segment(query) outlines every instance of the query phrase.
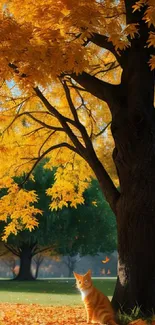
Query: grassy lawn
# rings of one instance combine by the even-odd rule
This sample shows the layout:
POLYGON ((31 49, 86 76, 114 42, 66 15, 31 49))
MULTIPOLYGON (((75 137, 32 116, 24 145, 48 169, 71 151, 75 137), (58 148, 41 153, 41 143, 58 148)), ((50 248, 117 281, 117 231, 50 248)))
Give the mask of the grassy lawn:
MULTIPOLYGON (((13 303, 22 303, 31 304, 33 303, 47 305, 75 305, 82 304, 81 298, 80 294, 75 287, 75 279, 53 279, 51 280, 39 280, 32 282, 18 282, 14 281, 0 280, 0 303, 4 302, 13 303)), ((103 291, 106 296, 112 296, 116 280, 112 279, 94 279, 94 284, 99 290, 103 291)))

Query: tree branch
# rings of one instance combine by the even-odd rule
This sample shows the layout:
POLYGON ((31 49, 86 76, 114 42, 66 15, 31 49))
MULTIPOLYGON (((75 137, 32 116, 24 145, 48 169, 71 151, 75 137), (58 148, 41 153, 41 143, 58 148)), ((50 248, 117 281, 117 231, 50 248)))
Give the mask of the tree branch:
MULTIPOLYGON (((85 159, 90 166, 94 172, 100 184, 102 190, 111 208, 114 212, 116 215, 116 205, 120 194, 114 184, 104 167, 101 163, 97 156, 93 147, 93 145, 85 127, 79 122, 78 123, 78 128, 81 134, 85 144, 86 148, 86 152, 83 158, 85 159)), ((104 131, 102 130, 101 134, 104 131)))
POLYGON ((28 136, 32 136, 30 135, 34 134, 39 131, 45 129, 45 127, 40 127, 27 133, 23 135, 24 137, 28 136))
POLYGON ((92 75, 94 76, 98 76, 96 75, 102 73, 106 74, 106 73, 119 67, 119 64, 117 64, 117 61, 113 61, 115 62, 111 62, 111 63, 107 65, 110 66, 106 69, 102 69, 96 72, 93 72, 92 75))
POLYGON ((118 101, 119 96, 119 92, 120 86, 118 85, 113 85, 103 81, 85 72, 81 73, 83 74, 77 75, 75 73, 71 75, 72 78, 83 87, 84 87, 87 92, 89 92, 96 97, 106 102, 109 105, 110 109, 114 102, 118 101))
POLYGON ((111 121, 108 123, 107 124, 101 131, 96 134, 93 135, 96 137, 97 137, 104 133, 107 128, 108 128, 111 123, 111 121))
MULTIPOLYGON (((81 134, 87 149, 90 151, 93 150, 92 144, 89 136, 86 129, 83 125, 79 120, 77 112, 75 107, 73 103, 71 98, 70 91, 64 79, 64 83, 63 85, 65 92, 68 103, 75 120, 77 128, 80 132, 81 134)), ((82 105, 85 106, 84 103, 84 101, 79 92, 78 94, 82 102, 82 105)))
POLYGON ((120 192, 118 191, 109 175, 104 167, 98 158, 95 152, 94 153, 89 161, 89 164, 92 169, 94 172, 98 180, 103 193, 113 212, 117 215, 117 203, 120 196, 120 192))
MULTIPOLYGON (((86 160, 94 172, 100 184, 102 190, 106 198, 115 214, 117 213, 116 205, 119 198, 120 194, 116 188, 110 177, 104 167, 101 163, 97 157, 92 145, 91 141, 88 135, 86 130, 82 124, 65 117, 54 107, 50 103, 42 93, 37 86, 34 90, 36 94, 40 99, 50 113, 56 117, 62 126, 64 130, 69 137, 73 143, 75 147, 72 146, 66 143, 62 143, 58 145, 54 145, 44 152, 37 160, 28 174, 24 182, 28 179, 30 175, 36 166, 43 157, 53 150, 57 148, 63 147, 67 147, 73 151, 77 153, 86 160), (69 126, 68 123, 76 127, 81 133, 86 146, 86 149, 78 139, 69 126)), ((119 86, 106 83, 93 76, 92 76, 85 72, 80 75, 72 74, 71 77, 77 81, 81 85, 89 92, 93 95, 100 99, 106 101, 110 108, 119 98, 119 86)), ((18 68, 14 65, 10 66, 16 71, 14 72, 19 73, 18 68)), ((21 77, 26 77, 22 75, 21 77)))
POLYGON ((62 83, 65 93, 67 101, 68 101, 69 106, 74 118, 75 122, 79 123, 79 120, 77 112, 72 100, 71 96, 70 91, 67 85, 66 80, 63 80, 62 83))
POLYGON ((116 51, 114 46, 112 42, 110 41, 108 41, 108 37, 107 36, 95 33, 94 33, 92 37, 88 40, 97 45, 98 45, 98 46, 108 50, 114 55, 119 63, 120 63, 120 57, 116 51))
POLYGON ((34 258, 33 256, 33 261, 35 262, 37 266, 40 266, 42 263, 44 259, 44 255, 43 257, 40 253, 40 256, 38 252, 34 258))
MULTIPOLYGON (((81 94, 80 90, 85 90, 82 88, 80 88, 74 85, 73 80, 73 79, 69 77, 69 78, 66 80, 70 82, 69 88, 73 88, 76 92, 81 101, 81 103, 77 108, 73 107, 74 110, 75 108, 77 113, 78 111, 81 107, 85 108, 88 115, 93 121, 94 122, 96 122, 92 114, 91 109, 88 108, 84 99, 81 94)), ((78 118, 77 120, 77 124, 78 126, 80 122, 78 118)), ((68 87, 67 84, 66 86, 68 87)), ((91 136, 90 137, 91 139, 91 136)))
POLYGON ((16 115, 12 121, 7 127, 4 131, 4 132, 13 125, 14 122, 19 118, 25 115, 29 117, 33 120, 37 122, 39 124, 48 129, 58 131, 63 131, 63 128, 59 127, 55 127, 47 124, 44 122, 43 122, 32 115, 32 114, 36 112, 31 111, 33 112, 24 112, 16 115))
POLYGON ((45 123, 34 117, 32 114, 28 113, 26 115, 28 116, 39 124, 45 127, 46 128, 57 131, 64 131, 63 128, 59 127, 55 127, 50 125, 48 125, 45 123))
POLYGON ((66 147, 80 155, 80 154, 77 149, 69 144, 64 142, 65 143, 59 143, 61 144, 54 145, 49 148, 40 156, 36 158, 33 158, 33 160, 37 160, 36 161, 29 172, 24 180, 19 186, 20 187, 21 187, 26 183, 30 176, 33 171, 40 161, 49 153, 54 150, 59 148, 66 147))
POLYGON ((39 158, 41 154, 41 151, 44 146, 53 134, 55 134, 56 131, 52 131, 44 141, 39 149, 38 154, 39 158))
POLYGON ((21 256, 20 255, 18 251, 18 249, 14 249, 16 248, 11 245, 5 243, 4 246, 15 255, 17 256, 21 256))
POLYGON ((29 245, 29 246, 31 250, 31 251, 35 250, 35 249, 37 246, 37 241, 33 242, 35 241, 32 240, 29 245))
MULTIPOLYGON (((81 121, 77 121, 77 126, 81 134, 85 144, 86 148, 86 150, 83 157, 87 162, 90 166, 94 172, 100 184, 102 190, 106 198, 115 214, 116 214, 116 207, 117 201, 120 195, 120 194, 114 184, 104 167, 101 163, 97 156, 93 147, 93 145, 85 127, 79 122, 81 121)), ((105 131, 105 129, 101 131, 101 133, 105 131)))
POLYGON ((38 254, 38 253, 42 253, 47 251, 53 248, 53 245, 50 245, 50 246, 43 248, 41 248, 37 247, 35 251, 34 251, 32 256, 34 256, 38 254))
POLYGON ((48 110, 56 117, 62 126, 64 130, 68 136, 75 146, 74 151, 76 150, 77 153, 83 157, 84 157, 86 152, 86 148, 83 146, 69 126, 68 123, 72 124, 74 126, 78 129, 78 126, 76 122, 75 121, 68 118, 59 113, 59 111, 53 107, 50 103, 42 93, 39 89, 40 88, 36 88, 34 89, 37 95, 43 103, 48 110))
POLYGON ((52 105, 43 94, 37 86, 35 89, 34 87, 34 90, 36 94, 40 99, 50 113, 58 119, 61 124, 65 122, 68 123, 69 123, 75 126, 76 128, 76 124, 74 120, 71 120, 71 119, 64 116, 60 113, 59 113, 57 109, 53 106, 52 105))

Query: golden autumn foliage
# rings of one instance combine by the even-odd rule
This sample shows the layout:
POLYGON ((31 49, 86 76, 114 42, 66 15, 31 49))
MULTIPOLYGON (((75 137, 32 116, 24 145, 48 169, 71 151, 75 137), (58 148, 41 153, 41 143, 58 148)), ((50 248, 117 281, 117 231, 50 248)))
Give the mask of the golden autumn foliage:
MULTIPOLYGON (((30 178, 36 165, 43 158, 48 158, 44 168, 58 167, 55 176, 55 184, 47 190, 47 195, 51 196, 51 209, 57 209, 70 204, 74 207, 84 203, 83 192, 89 185, 91 178, 95 176, 90 165, 87 161, 87 147, 91 148, 112 178, 115 184, 119 185, 115 168, 112 159, 113 141, 110 129, 111 116, 106 103, 88 93, 73 80, 74 75, 80 74, 84 71, 109 83, 118 84, 121 76, 121 69, 114 56, 110 51, 102 49, 92 42, 87 42, 95 34, 106 35, 109 43, 114 45, 118 55, 121 55, 121 51, 130 46, 130 40, 138 34, 138 24, 126 25, 124 0, 117 1, 109 0, 100 1, 68 0, 43 0, 39 1, 27 0, 20 1, 16 0, 0 0, 0 7, 0 133, 1 137, 0 148, 0 188, 7 188, 7 193, 0 201, 0 219, 9 222, 5 229, 4 239, 6 240, 10 233, 26 228, 32 230, 37 224, 35 215, 42 212, 34 208, 33 203, 38 199, 33 191, 28 193, 11 179, 16 176, 26 175, 30 178)), ((141 10, 147 2, 147 9, 144 14, 144 19, 147 25, 155 24, 155 5, 153 0, 141 0, 136 2, 132 10, 141 10)), ((152 31, 148 37, 147 46, 155 46, 155 35, 152 31)), ((151 56, 149 63, 152 70, 155 66, 155 56, 151 56)))
POLYGON ((30 231, 36 226, 38 225, 38 221, 35 217, 36 214, 41 214, 42 212, 38 209, 36 208, 31 204, 37 201, 37 196, 35 192, 33 191, 24 191, 22 188, 20 191, 17 184, 12 184, 10 188, 8 190, 8 195, 4 195, 1 199, 0 202, 1 206, 0 211, 0 219, 3 221, 7 222, 8 217, 10 220, 9 225, 7 225, 4 229, 4 233, 2 239, 6 240, 10 234, 10 233, 14 233, 16 235, 18 230, 27 229, 30 231))

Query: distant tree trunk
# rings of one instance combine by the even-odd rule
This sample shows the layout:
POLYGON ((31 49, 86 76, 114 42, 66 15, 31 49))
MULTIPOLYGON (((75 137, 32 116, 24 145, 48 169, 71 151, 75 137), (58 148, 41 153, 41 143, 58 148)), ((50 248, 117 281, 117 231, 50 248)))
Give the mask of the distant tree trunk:
POLYGON ((42 255, 38 253, 33 259, 34 263, 35 261, 36 266, 35 275, 35 279, 39 278, 38 277, 39 269, 44 259, 44 255, 43 257, 42 255))
POLYGON ((71 277, 73 275, 74 267, 75 266, 69 268, 68 277, 71 277))
POLYGON ((32 248, 27 245, 23 245, 22 249, 21 250, 19 258, 20 258, 20 268, 19 273, 15 279, 13 280, 24 281, 31 281, 35 280, 35 279, 32 274, 31 270, 32 252, 32 248))
POLYGON ((38 277, 39 270, 40 266, 39 264, 36 264, 35 277, 36 280, 38 277))
POLYGON ((65 257, 66 259, 64 262, 68 268, 68 277, 70 277, 74 274, 73 273, 76 263, 80 261, 80 257, 76 256, 69 256, 69 255, 65 257))

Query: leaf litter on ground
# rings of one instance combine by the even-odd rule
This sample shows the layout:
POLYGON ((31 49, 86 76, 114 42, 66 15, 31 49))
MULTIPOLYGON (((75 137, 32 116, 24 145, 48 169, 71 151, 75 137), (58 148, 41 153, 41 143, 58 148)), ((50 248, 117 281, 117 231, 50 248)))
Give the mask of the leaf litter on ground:
POLYGON ((73 306, 75 307, 67 306, 43 306, 35 304, 30 304, 28 305, 24 304, 20 304, 0 303, 0 325, 66 325, 64 324, 71 325, 87 325, 86 319, 86 315, 85 310, 82 306, 73 306))
MULTIPOLYGON (((62 306, 46 306, 35 304, 20 304, 16 303, 12 304, 8 303, 0 303, 0 325, 87 325, 86 318, 86 314, 84 306, 62 306)), ((128 321, 128 325, 155 325, 155 321, 154 319, 150 322, 141 319, 137 319, 129 322, 128 321)))

